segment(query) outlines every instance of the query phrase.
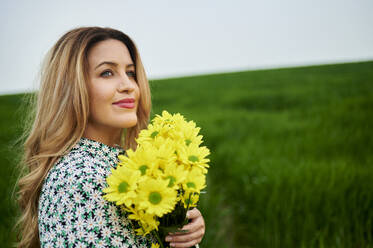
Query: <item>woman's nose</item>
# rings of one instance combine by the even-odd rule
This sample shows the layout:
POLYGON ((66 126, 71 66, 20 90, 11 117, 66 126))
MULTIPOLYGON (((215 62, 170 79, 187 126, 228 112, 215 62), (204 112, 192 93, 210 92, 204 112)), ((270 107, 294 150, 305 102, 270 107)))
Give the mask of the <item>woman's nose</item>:
POLYGON ((132 92, 134 89, 134 83, 135 83, 125 72, 123 73, 122 73, 120 77, 120 81, 118 87, 118 91, 123 92, 132 92))

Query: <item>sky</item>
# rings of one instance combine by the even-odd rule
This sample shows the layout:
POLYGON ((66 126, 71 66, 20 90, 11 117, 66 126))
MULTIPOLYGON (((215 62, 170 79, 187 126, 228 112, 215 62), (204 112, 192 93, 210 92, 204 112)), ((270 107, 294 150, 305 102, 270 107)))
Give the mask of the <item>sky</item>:
POLYGON ((90 0, 70 0, 58 1, 36 0, 32 1, 22 0, 2 0, 0 4, 0 72, 2 76, 0 80, 0 94, 6 94, 32 91, 38 88, 37 76, 43 56, 63 34, 69 30, 81 26, 96 26, 116 28, 129 35, 135 42, 138 48, 149 79, 153 79, 247 70, 373 60, 373 0, 257 0, 190 0, 186 1, 174 0, 108 0, 104 1, 90 0))

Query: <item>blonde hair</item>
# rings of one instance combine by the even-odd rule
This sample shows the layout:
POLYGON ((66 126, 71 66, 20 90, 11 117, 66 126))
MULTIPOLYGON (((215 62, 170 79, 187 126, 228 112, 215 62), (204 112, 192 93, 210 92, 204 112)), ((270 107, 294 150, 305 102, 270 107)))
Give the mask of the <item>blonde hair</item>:
POLYGON ((21 163, 23 177, 18 180, 17 184, 19 190, 17 195, 21 213, 16 226, 19 230, 17 247, 40 247, 38 228, 38 202, 43 181, 47 174, 58 158, 70 150, 82 136, 88 121, 89 109, 89 98, 87 86, 88 74, 88 51, 96 43, 109 39, 115 39, 124 43, 127 47, 136 69, 136 80, 140 89, 140 99, 137 113, 138 119, 136 126, 126 129, 123 148, 136 148, 136 138, 140 130, 147 126, 149 119, 151 106, 150 91, 147 78, 137 49, 133 41, 125 34, 115 29, 96 27, 82 27, 71 30, 62 36, 50 50, 44 60, 41 71, 41 82, 40 89, 35 98, 33 116, 29 126, 25 132, 24 153, 21 163))

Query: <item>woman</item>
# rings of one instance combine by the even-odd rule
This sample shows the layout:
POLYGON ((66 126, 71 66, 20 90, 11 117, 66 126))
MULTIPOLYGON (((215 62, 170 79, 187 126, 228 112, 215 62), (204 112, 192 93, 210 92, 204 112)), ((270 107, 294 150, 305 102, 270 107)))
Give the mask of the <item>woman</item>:
MULTIPOLYGON (((19 203, 23 214, 18 223, 21 228, 19 247, 151 247, 151 241, 134 234, 131 223, 116 205, 103 200, 101 190, 106 187, 105 179, 117 162, 117 155, 127 149, 136 147, 135 138, 141 129, 145 128, 149 120, 151 104, 149 86, 139 54, 133 41, 126 35, 119 31, 109 28, 85 27, 72 30, 63 35, 52 48, 45 59, 41 75, 41 85, 37 96, 36 111, 24 145, 25 151, 23 162, 28 173, 19 180, 19 203)), ((167 235, 166 239, 174 247, 188 247, 198 244, 202 239, 205 229, 203 217, 196 208, 187 213, 190 223, 182 228, 188 232, 167 235)))

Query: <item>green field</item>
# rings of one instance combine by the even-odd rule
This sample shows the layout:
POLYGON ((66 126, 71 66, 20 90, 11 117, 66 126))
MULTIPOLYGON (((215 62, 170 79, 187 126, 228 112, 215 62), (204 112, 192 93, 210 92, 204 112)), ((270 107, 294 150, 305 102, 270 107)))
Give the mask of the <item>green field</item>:
MULTIPOLYGON (((172 113, 181 112, 187 119, 196 121, 200 127, 206 144, 212 151, 207 193, 201 197, 200 208, 204 215, 207 225, 206 234, 201 247, 295 247, 373 247, 373 62, 356 63, 230 73, 198 76, 150 81, 153 97, 153 115, 165 109, 172 113)), ((0 188, 0 215, 1 219, 0 242, 4 248, 13 241, 14 234, 10 228, 14 221, 16 209, 10 198, 10 193, 16 177, 15 162, 20 149, 12 143, 20 134, 23 111, 20 107, 23 95, 0 96, 0 145, 0 188)))

